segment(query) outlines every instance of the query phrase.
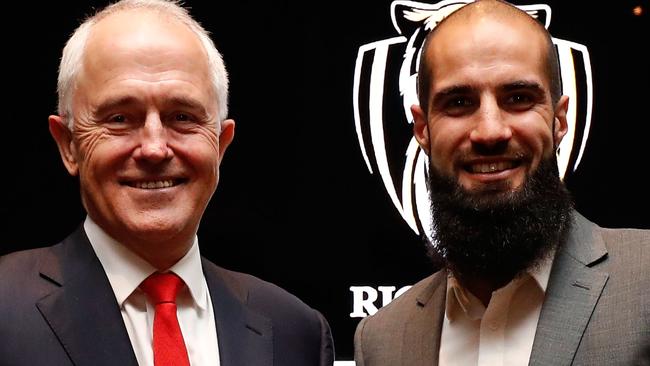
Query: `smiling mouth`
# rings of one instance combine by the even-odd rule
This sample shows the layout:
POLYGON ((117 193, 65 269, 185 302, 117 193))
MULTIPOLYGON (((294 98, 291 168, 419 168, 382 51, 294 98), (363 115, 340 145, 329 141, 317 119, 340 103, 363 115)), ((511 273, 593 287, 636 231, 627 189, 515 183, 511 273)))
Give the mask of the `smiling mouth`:
POLYGON ((133 181, 123 182, 123 184, 127 185, 134 188, 141 189, 161 189, 174 187, 184 183, 187 180, 183 179, 165 179, 163 180, 137 181, 133 181))
POLYGON ((522 164, 521 160, 510 160, 508 161, 504 161, 481 163, 476 163, 468 164, 464 165, 464 168, 467 172, 475 174, 483 174, 498 173, 507 170, 516 168, 522 164))

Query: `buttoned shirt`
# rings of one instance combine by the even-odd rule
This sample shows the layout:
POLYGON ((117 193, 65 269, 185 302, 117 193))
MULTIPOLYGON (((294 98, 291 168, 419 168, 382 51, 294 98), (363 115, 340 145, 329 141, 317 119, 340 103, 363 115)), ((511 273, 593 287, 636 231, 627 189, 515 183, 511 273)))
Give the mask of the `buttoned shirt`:
POLYGON ((461 285, 450 271, 448 277, 445 316, 442 329, 439 358, 441 365, 503 366, 510 365, 528 365, 535 334, 552 264, 552 256, 548 256, 540 265, 514 279, 503 287, 494 291, 486 308, 480 300, 461 285))
MULTIPOLYGON (((88 216, 84 223, 84 228, 92 246, 104 269, 117 300, 138 364, 142 366, 153 366, 153 334, 154 306, 139 288, 141 282, 157 270, 154 267, 108 235, 88 216)), ((215 320, 208 287, 202 269, 197 236, 185 256, 168 270, 179 276, 186 285, 177 296, 177 313, 179 323, 187 349, 190 362, 192 366, 209 365, 219 365, 219 354, 215 320)))

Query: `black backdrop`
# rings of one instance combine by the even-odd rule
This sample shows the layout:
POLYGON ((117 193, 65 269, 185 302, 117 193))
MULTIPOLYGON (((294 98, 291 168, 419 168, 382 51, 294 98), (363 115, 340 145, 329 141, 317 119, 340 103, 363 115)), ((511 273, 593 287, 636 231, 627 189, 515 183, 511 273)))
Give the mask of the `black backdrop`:
MULTIPOLYGON (((350 317, 352 298, 349 286, 408 285, 432 272, 420 240, 399 216, 378 177, 368 172, 357 141, 352 110, 352 83, 358 46, 397 35, 390 21, 390 0, 339 2, 259 1, 189 2, 193 15, 211 32, 226 61, 231 81, 230 116, 237 121, 236 135, 222 166, 221 183, 206 213, 199 234, 202 254, 224 267, 251 273, 281 285, 324 313, 332 325, 339 360, 352 360, 352 333, 359 319, 350 317)), ((553 11, 550 31, 557 37, 586 45, 591 55, 595 100, 591 134, 579 169, 566 180, 581 213, 603 226, 649 228, 647 183, 649 120, 647 113, 650 79, 648 50, 650 0, 629 0, 598 4, 588 1, 547 1, 553 11), (639 4, 646 10, 642 16, 633 16, 632 9, 639 4)), ((2 36, 4 116, 2 132, 3 182, 0 254, 55 243, 64 237, 83 220, 76 179, 67 176, 47 128, 47 116, 56 110, 56 74, 61 47, 80 19, 104 0, 39 6, 29 2, 16 2, 3 7, 4 17, 2 36)), ((536 2, 520 1, 516 4, 532 4, 536 2)))

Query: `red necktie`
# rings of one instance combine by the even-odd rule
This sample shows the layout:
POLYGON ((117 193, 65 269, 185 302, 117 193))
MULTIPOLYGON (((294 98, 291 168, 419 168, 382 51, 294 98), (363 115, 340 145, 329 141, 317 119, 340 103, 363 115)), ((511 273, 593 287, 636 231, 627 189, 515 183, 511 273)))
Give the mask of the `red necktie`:
POLYGON ((185 345, 178 321, 177 316, 176 296, 179 290, 184 284, 182 280, 176 275, 170 272, 168 273, 154 273, 142 282, 140 287, 146 294, 150 300, 155 306, 155 310, 153 332, 153 344, 154 366, 188 366, 190 365, 185 345))

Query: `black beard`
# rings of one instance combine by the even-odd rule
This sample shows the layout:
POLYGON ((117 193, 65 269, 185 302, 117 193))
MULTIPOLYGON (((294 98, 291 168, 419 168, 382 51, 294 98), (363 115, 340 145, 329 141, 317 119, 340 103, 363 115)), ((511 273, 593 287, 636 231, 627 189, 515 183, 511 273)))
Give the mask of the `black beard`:
POLYGON ((529 269, 533 268, 564 240, 571 222, 572 198, 559 177, 556 158, 554 154, 550 158, 544 159, 533 173, 527 176, 523 185, 518 190, 501 193, 489 192, 469 192, 452 179, 444 176, 430 164, 428 184, 432 206, 431 210, 435 244, 429 252, 435 263, 444 265, 461 278, 478 278, 502 285, 529 269))

